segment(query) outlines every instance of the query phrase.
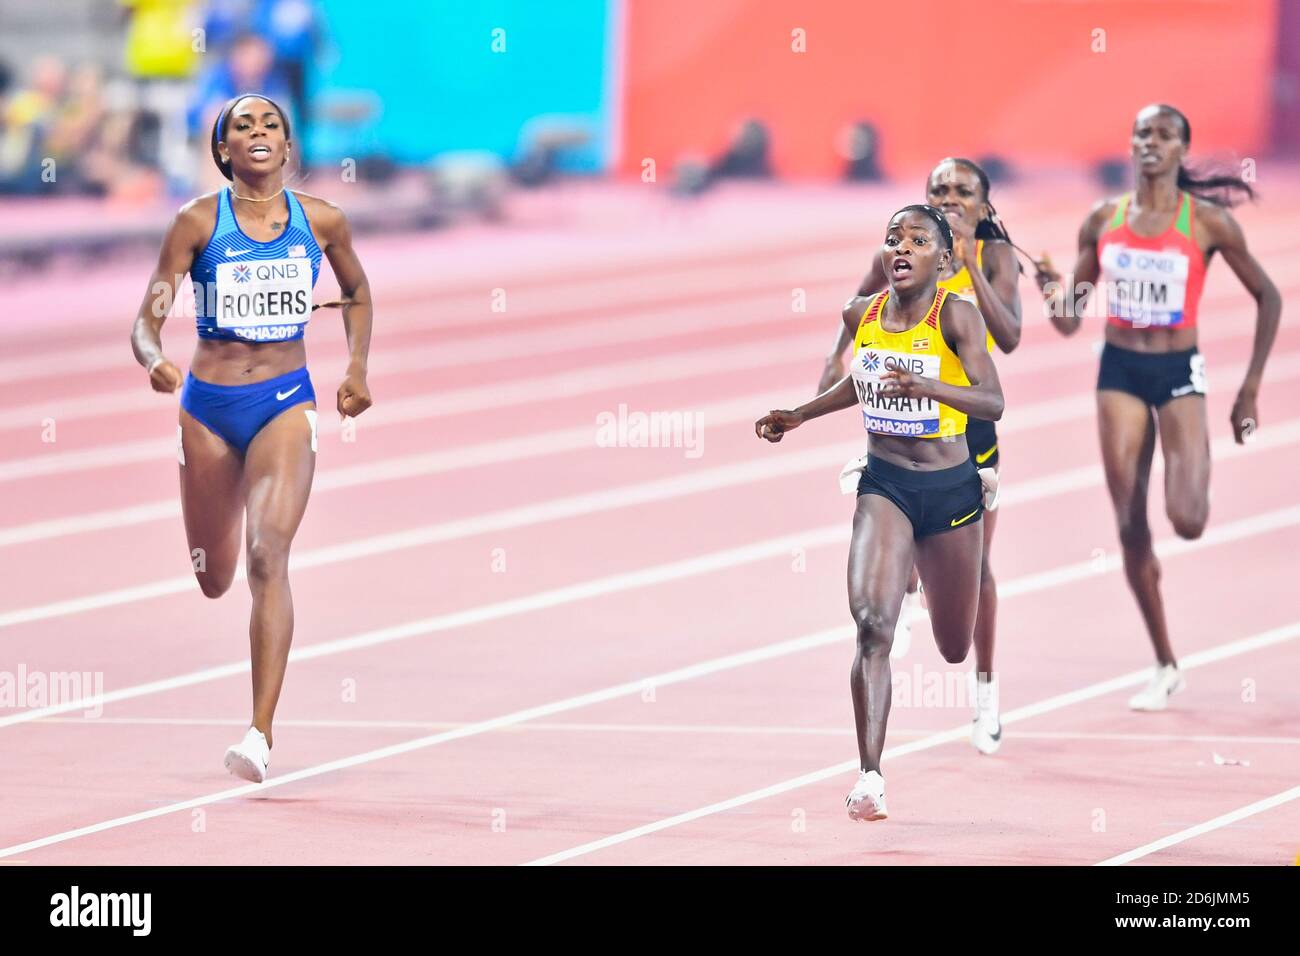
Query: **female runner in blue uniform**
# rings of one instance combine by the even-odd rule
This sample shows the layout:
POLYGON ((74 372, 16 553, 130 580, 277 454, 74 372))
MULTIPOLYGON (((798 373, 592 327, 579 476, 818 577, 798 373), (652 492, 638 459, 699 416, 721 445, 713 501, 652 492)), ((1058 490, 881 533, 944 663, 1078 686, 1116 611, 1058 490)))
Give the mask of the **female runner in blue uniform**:
POLYGON ((250 632, 253 703, 251 726, 243 739, 226 750, 225 765, 232 774, 256 782, 265 780, 272 743, 272 721, 283 681, 293 632, 293 608, 287 572, 290 547, 306 507, 313 478, 317 442, 315 393, 307 370, 303 333, 312 310, 311 295, 322 256, 328 259, 344 295, 342 314, 351 358, 335 404, 340 416, 357 416, 372 404, 366 380, 372 313, 369 285, 352 246, 348 222, 340 209, 327 201, 285 189, 283 169, 292 147, 288 116, 267 97, 248 93, 230 101, 214 123, 211 147, 214 161, 233 186, 195 199, 182 207, 169 228, 132 332, 132 348, 156 392, 181 392, 178 458, 184 523, 197 580, 205 596, 216 599, 228 590, 235 574, 246 515, 247 575, 252 596, 250 632), (198 342, 186 377, 162 352, 161 328, 185 273, 191 274, 195 291, 198 342))

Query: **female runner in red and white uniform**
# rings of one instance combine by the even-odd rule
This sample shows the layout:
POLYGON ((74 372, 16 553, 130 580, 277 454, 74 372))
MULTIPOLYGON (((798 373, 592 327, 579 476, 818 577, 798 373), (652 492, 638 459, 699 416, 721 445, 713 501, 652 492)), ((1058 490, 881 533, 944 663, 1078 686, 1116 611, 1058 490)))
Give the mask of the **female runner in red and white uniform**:
POLYGON ((1107 321, 1097 389, 1098 422, 1106 479, 1115 512, 1127 579, 1139 605, 1157 659, 1156 671, 1146 688, 1129 700, 1130 708, 1143 711, 1164 710, 1169 696, 1185 686, 1169 638, 1147 511, 1148 484, 1157 434, 1164 454, 1166 511, 1177 535, 1188 540, 1199 537, 1207 523, 1210 462, 1205 400, 1205 363, 1197 348, 1198 307, 1209 258, 1218 251, 1257 303, 1256 332, 1248 370, 1230 414, 1236 442, 1258 425, 1257 398, 1264 366, 1279 325, 1281 302, 1278 290, 1246 246, 1242 230, 1227 208, 1232 191, 1253 197, 1253 189, 1239 177, 1223 175, 1198 179, 1183 166, 1190 142, 1190 123, 1172 106, 1155 103, 1138 112, 1130 141, 1137 185, 1133 193, 1097 203, 1080 229, 1072 295, 1048 262, 1040 267, 1037 278, 1048 304, 1051 321, 1063 335, 1077 331, 1090 291, 1099 280, 1105 295, 1107 321))

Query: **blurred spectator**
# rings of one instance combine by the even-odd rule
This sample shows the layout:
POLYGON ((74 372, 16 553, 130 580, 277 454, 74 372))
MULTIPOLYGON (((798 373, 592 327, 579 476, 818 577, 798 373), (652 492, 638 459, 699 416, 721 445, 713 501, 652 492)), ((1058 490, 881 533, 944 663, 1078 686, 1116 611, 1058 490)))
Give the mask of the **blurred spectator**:
POLYGON ((94 64, 85 64, 75 70, 67 86, 67 93, 57 109, 46 139, 45 150, 58 164, 60 169, 75 167, 81 156, 93 140, 104 117, 101 95, 102 78, 100 69, 94 64))
POLYGON ((197 66, 197 15, 193 0, 118 0, 129 15, 125 55, 127 72, 137 82, 141 107, 151 126, 136 129, 137 137, 146 130, 156 138, 148 151, 166 175, 169 191, 184 194, 190 187, 191 162, 185 128, 185 112, 190 78, 197 66))
POLYGON ((61 60, 51 56, 42 56, 32 64, 30 85, 14 92, 6 101, 0 140, 0 193, 29 194, 52 190, 53 186, 45 175, 46 140, 55 122, 66 84, 67 69, 61 60))
POLYGON ((160 174, 139 155, 141 115, 129 109, 110 109, 105 114, 103 120, 81 158, 79 169, 79 185, 84 192, 130 201, 144 201, 155 198, 163 191, 160 174))
MULTIPOLYGON (((223 57, 212 64, 201 76, 187 115, 189 131, 201 156, 207 156, 210 130, 220 111, 231 98, 246 91, 262 93, 281 103, 287 103, 289 90, 283 79, 275 72, 273 51, 268 43, 256 34, 246 33, 234 40, 223 57)), ((290 120, 294 128, 295 149, 298 136, 297 116, 291 112, 290 120)))
POLYGON ((320 17, 315 3, 310 0, 264 0, 260 5, 261 19, 259 23, 260 30, 272 45, 275 54, 277 71, 281 73, 288 87, 292 104, 300 162, 306 162, 306 148, 309 138, 308 133, 312 119, 311 94, 308 75, 320 41, 320 17))
MULTIPOLYGON (((304 158, 312 112, 308 75, 322 38, 322 19, 315 0, 209 0, 204 23, 205 35, 212 51, 232 46, 247 34, 256 34, 268 44, 272 57, 271 69, 275 76, 274 86, 287 92, 283 100, 292 117, 300 160, 304 158)), ((243 89, 261 89, 254 86, 243 89)))
POLYGON ((255 12, 260 0, 209 0, 204 10, 203 29, 207 47, 211 51, 218 52, 227 49, 242 34, 255 31, 255 12))
MULTIPOLYGON (((52 57, 41 57, 33 64, 31 86, 18 90, 7 103, 0 126, 0 193, 39 194, 87 194, 146 199, 158 195, 161 185, 153 157, 142 155, 141 138, 142 115, 130 106, 106 107, 100 68, 89 64, 78 67, 69 80, 64 63, 52 57)), ((129 104, 130 97, 118 97, 129 104)))

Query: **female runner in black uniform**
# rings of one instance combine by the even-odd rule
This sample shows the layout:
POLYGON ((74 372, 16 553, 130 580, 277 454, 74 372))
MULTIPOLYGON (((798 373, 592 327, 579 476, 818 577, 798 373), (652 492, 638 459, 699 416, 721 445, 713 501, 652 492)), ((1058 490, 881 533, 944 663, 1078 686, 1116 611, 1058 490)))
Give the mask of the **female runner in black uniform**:
MULTIPOLYGON (((989 178, 979 165, 965 158, 947 158, 930 172, 926 188, 928 204, 943 210, 955 235, 954 261, 941 276, 939 284, 977 305, 988 329, 990 352, 995 344, 1005 354, 1017 348, 1021 335, 1020 268, 1011 239, 991 203, 989 178)), ((973 416, 967 422, 966 439, 974 464, 995 490, 986 500, 980 606, 975 631, 975 712, 971 727, 971 742, 980 753, 991 754, 1000 748, 999 685, 993 662, 997 613, 997 588, 989 557, 997 519, 996 474, 1001 459, 994 423, 973 416)), ((893 653, 896 658, 904 655, 910 643, 910 619, 919 607, 918 579, 914 572, 900 615, 893 653)), ((819 393, 832 386, 843 374, 842 355, 852 341, 849 332, 841 327, 819 382, 819 393)), ((860 286, 859 295, 869 295, 886 287, 886 276, 878 257, 860 286)))
POLYGON ((970 647, 978 607, 982 541, 983 486, 968 453, 964 433, 968 414, 995 421, 1002 415, 1003 397, 987 347, 985 326, 976 307, 938 286, 939 277, 952 261, 952 231, 943 213, 930 206, 908 206, 891 219, 881 254, 889 291, 850 300, 843 313, 845 327, 854 331, 855 352, 851 374, 799 409, 773 411, 756 422, 757 435, 775 443, 804 421, 860 403, 869 437, 869 453, 859 480, 848 571, 850 607, 858 632, 851 682, 861 773, 846 802, 852 819, 875 820, 887 817, 880 763, 891 699, 890 651, 896 620, 914 566, 927 586, 934 637, 946 661, 962 662, 970 647))

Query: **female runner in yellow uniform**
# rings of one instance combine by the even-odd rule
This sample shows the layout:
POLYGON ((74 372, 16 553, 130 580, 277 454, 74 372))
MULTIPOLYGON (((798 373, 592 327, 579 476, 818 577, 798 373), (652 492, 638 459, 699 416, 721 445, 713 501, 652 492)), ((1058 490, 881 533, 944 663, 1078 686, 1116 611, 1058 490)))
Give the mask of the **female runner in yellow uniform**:
POLYGON ((890 650, 902 601, 914 565, 927 588, 935 640, 947 662, 961 662, 969 651, 978 607, 982 543, 983 487, 967 448, 965 433, 969 414, 992 421, 1001 417, 1004 398, 987 348, 985 326, 976 307, 938 287, 939 276, 953 260, 953 234, 945 215, 933 206, 907 206, 891 219, 880 256, 889 287, 885 293, 851 299, 842 313, 846 328, 853 331, 854 355, 850 374, 810 402, 794 410, 774 410, 756 422, 756 434, 774 443, 807 420, 860 403, 870 450, 859 483, 848 570, 850 607, 858 632, 851 681, 861 772, 846 802, 852 819, 877 820, 887 817, 880 763, 891 699, 890 650))
MULTIPOLYGON (((988 330, 988 348, 1010 353, 1018 346, 1022 331, 1019 285, 1020 269, 1010 237, 991 203, 989 177, 977 163, 963 158, 946 158, 936 165, 929 175, 926 188, 927 202, 944 213, 955 235, 954 259, 937 284, 978 306, 988 330)), ((983 755, 996 752, 1001 742, 997 677, 993 664, 997 609, 997 588, 990 562, 991 545, 996 525, 997 491, 993 491, 985 513, 980 602, 974 637, 976 664, 975 711, 971 734, 972 743, 983 755)), ((995 489, 1001 454, 994 423, 973 416, 968 419, 966 436, 972 459, 986 481, 995 489)), ((918 582, 914 574, 900 615, 894 650, 895 657, 903 656, 910 640, 910 620, 919 605, 918 582)), ((849 330, 840 329, 833 351, 828 355, 819 384, 819 393, 832 386, 844 373, 841 356, 852 340, 849 330)), ((858 289, 861 296, 886 288, 886 277, 878 258, 858 289)))

